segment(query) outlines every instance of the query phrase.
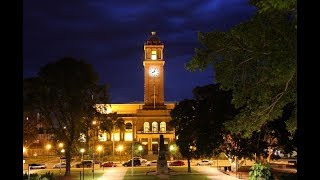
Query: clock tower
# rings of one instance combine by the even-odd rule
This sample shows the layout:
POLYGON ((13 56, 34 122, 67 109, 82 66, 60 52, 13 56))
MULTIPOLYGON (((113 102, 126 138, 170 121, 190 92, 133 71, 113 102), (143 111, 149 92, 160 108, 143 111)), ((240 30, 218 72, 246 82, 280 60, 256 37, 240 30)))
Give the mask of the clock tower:
POLYGON ((144 44, 144 59, 143 63, 144 69, 144 104, 143 109, 165 109, 164 100, 164 65, 165 63, 163 55, 164 44, 162 43, 156 35, 156 32, 152 32, 150 37, 144 44))

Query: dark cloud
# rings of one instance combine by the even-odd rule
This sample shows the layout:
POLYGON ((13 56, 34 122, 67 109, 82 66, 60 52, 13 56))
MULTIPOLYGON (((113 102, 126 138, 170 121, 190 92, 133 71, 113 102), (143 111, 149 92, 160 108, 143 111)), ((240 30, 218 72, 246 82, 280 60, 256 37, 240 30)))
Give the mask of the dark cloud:
POLYGON ((25 77, 34 76, 41 67, 64 56, 72 56, 76 58, 83 59, 92 64, 100 76, 101 83, 109 83, 112 102, 143 101, 143 67, 142 63, 143 53, 143 43, 151 36, 150 31, 156 31, 159 38, 165 44, 164 55, 166 61, 165 68, 165 98, 169 101, 178 101, 192 96, 192 89, 196 86, 204 85, 213 82, 213 70, 209 69, 203 72, 190 73, 185 70, 184 64, 191 59, 195 48, 199 46, 197 35, 198 31, 206 32, 215 29, 226 30, 235 25, 250 18, 255 11, 246 0, 204 0, 174 1, 134 1, 130 0, 114 1, 95 0, 89 1, 78 1, 74 0, 62 1, 47 0, 43 1, 30 0, 24 2, 23 12, 24 16, 23 21, 24 30, 23 37, 24 66, 23 73, 25 77))

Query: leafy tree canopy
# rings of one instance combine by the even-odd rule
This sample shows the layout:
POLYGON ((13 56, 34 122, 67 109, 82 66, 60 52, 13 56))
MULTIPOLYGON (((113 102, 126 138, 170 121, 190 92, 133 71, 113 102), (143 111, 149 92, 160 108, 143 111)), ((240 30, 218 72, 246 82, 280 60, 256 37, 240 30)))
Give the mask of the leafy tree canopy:
POLYGON ((37 77, 24 80, 24 108, 27 110, 32 109, 38 111, 51 126, 57 139, 65 143, 66 153, 65 152, 67 165, 65 175, 70 175, 70 163, 72 152, 72 150, 76 151, 76 146, 81 132, 85 129, 82 125, 86 125, 85 120, 86 119, 95 117, 96 112, 94 105, 102 102, 107 103, 108 99, 107 89, 106 85, 98 85, 98 74, 93 69, 91 65, 86 63, 82 60, 78 60, 70 57, 66 57, 49 64, 40 69, 37 77))
MULTIPOLYGON (((284 106, 290 103, 296 104, 296 62, 297 34, 294 22, 289 18, 287 12, 281 10, 273 9, 274 10, 255 14, 250 21, 241 23, 226 32, 214 31, 205 33, 201 31, 198 36, 199 40, 203 46, 201 48, 197 48, 191 61, 186 64, 186 68, 191 71, 199 70, 203 70, 212 64, 215 71, 215 81, 221 84, 222 89, 227 90, 232 90, 233 94, 232 102, 236 108, 241 108, 241 112, 235 117, 235 121, 226 122, 226 127, 234 133, 246 137, 252 136, 252 132, 259 130, 264 124, 281 116, 284 106)), ((296 115, 292 113, 292 118, 287 124, 289 129, 294 132, 296 128, 296 115)), ((258 1, 256 3, 262 6, 267 6, 267 1, 258 1)), ((270 5, 270 9, 274 6, 279 7, 276 5, 270 5)))

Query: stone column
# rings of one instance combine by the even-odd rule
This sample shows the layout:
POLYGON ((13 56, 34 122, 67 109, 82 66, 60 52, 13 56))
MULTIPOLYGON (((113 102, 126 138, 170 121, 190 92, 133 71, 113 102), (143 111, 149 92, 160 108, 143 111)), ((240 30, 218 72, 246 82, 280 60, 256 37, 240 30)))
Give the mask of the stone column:
POLYGON ((152 138, 148 138, 148 154, 151 155, 153 154, 152 147, 152 138))

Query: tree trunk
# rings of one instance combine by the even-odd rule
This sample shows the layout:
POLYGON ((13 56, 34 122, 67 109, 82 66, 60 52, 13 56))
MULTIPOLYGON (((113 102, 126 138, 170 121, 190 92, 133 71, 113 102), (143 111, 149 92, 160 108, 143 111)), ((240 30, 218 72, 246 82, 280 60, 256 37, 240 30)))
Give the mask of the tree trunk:
POLYGON ((188 172, 191 173, 190 161, 190 157, 189 155, 187 159, 188 167, 188 172))
POLYGON ((71 166, 71 150, 72 144, 68 143, 70 144, 66 144, 66 149, 65 153, 66 157, 66 169, 64 177, 65 176, 71 176, 71 170, 70 172, 71 166))

